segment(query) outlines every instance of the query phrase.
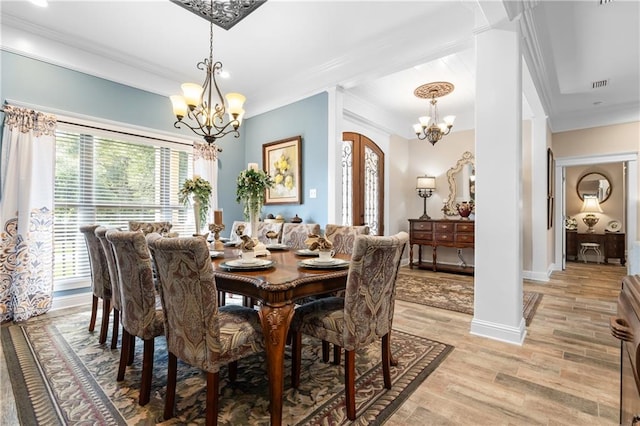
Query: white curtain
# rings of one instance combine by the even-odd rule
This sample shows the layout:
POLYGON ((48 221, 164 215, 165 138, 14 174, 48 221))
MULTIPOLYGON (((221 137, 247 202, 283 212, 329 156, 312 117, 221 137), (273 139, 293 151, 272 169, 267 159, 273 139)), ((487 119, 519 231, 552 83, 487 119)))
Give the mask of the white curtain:
POLYGON ((218 209, 218 194, 217 190, 218 170, 217 158, 219 150, 216 144, 209 144, 196 141, 193 145, 193 167, 194 175, 198 175, 210 182, 213 188, 210 205, 211 207, 207 213, 207 224, 214 222, 213 217, 213 211, 218 209))
POLYGON ((50 309, 52 301, 53 279, 53 203, 56 116, 24 108, 4 105, 5 116, 0 161, 0 243, 0 321, 23 321, 46 312, 50 309))

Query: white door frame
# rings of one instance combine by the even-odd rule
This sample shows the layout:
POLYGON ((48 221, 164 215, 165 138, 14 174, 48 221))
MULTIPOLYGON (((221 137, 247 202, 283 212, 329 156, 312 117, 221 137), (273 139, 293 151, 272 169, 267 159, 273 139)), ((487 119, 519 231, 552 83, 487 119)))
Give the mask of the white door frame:
MULTIPOLYGON (((633 242, 637 240, 637 217, 638 195, 638 153, 628 153, 606 154, 600 155, 576 157, 565 157, 556 159, 555 180, 555 193, 561 195, 554 216, 555 229, 555 253, 554 270, 560 270, 564 269, 564 220, 565 204, 564 171, 565 167, 620 162, 626 162, 627 166, 626 203, 626 253, 629 254, 633 242)), ((627 269, 631 263, 627 261, 627 269)))

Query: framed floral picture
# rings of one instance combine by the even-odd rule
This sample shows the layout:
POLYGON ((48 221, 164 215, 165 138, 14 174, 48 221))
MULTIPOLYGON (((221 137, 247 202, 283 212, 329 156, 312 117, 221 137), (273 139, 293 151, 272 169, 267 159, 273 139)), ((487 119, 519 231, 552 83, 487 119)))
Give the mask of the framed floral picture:
POLYGON ((274 186, 266 190, 265 205, 272 204, 300 204, 302 187, 301 182, 301 136, 289 138, 269 143, 263 144, 263 166, 266 172, 273 178, 274 186))

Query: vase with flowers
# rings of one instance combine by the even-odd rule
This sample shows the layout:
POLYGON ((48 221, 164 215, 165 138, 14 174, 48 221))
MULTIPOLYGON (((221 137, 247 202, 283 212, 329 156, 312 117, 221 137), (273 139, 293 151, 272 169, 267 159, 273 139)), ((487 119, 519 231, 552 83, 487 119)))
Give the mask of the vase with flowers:
POLYGON ((205 179, 195 174, 192 179, 186 179, 178 194, 180 202, 188 208, 193 200, 193 206, 196 230, 195 235, 200 235, 202 223, 206 223, 207 214, 210 207, 210 201, 213 190, 211 184, 205 179))
POLYGON ((258 218, 265 200, 266 189, 273 187, 274 182, 270 175, 256 167, 250 167, 239 174, 237 178, 237 182, 236 201, 243 204, 243 211, 245 219, 249 221, 251 225, 251 234, 253 238, 257 237, 258 218))

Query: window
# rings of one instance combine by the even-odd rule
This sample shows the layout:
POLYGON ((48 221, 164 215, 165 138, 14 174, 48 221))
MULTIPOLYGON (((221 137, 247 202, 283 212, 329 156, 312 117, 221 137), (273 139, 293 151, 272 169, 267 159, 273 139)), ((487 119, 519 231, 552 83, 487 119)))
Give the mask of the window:
POLYGON ((128 229, 128 220, 153 221, 170 221, 173 225, 172 230, 186 236, 188 227, 193 221, 193 214, 178 202, 178 191, 183 181, 192 174, 191 146, 126 134, 112 134, 86 127, 59 126, 56 136, 56 152, 54 202, 54 274, 55 290, 65 290, 88 286, 91 274, 85 241, 79 230, 79 226, 94 223, 106 226, 128 229))

